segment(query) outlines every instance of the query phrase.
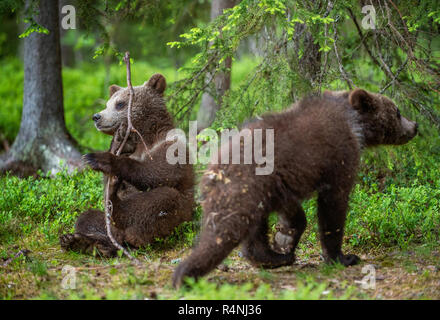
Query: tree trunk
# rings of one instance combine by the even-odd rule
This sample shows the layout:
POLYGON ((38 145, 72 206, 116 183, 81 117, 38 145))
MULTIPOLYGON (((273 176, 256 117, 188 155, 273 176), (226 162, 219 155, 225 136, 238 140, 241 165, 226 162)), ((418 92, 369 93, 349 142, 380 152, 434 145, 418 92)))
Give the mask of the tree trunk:
MULTIPOLYGON (((217 73, 213 80, 216 92, 216 96, 218 97, 218 101, 207 92, 202 95, 202 99, 199 111, 198 112, 197 119, 198 131, 199 131, 211 125, 215 118, 217 112, 221 105, 221 99, 225 92, 230 89, 231 76, 229 71, 225 72, 221 72, 217 73)), ((235 0, 212 0, 211 9, 211 21, 222 14, 224 9, 231 8, 235 5, 235 0)), ((226 68, 231 69, 232 58, 227 58, 223 63, 226 68)), ((206 80, 211 79, 212 75, 208 75, 206 80)))
MULTIPOLYGON (((49 34, 33 33, 24 39, 24 92, 22 118, 19 132, 10 150, 0 158, 0 171, 9 170, 21 176, 32 174, 38 169, 54 173, 62 169, 62 161, 69 171, 81 165, 81 155, 76 149, 76 143, 66 129, 64 116, 62 80, 59 23, 59 11, 58 0, 39 1, 38 7, 39 11, 36 21, 49 30, 49 34)), ((26 4, 30 6, 31 0, 27 0, 26 4)))

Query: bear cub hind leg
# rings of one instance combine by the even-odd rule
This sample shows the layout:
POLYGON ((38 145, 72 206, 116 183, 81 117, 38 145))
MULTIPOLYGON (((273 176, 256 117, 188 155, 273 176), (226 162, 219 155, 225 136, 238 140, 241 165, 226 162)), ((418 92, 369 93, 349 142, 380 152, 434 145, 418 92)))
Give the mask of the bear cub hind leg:
MULTIPOLYGON (((75 225, 75 233, 62 235, 59 238, 61 246, 66 251, 70 250, 89 254, 93 254, 95 250, 101 255, 105 257, 114 257, 117 253, 117 249, 111 242, 107 235, 104 212, 97 210, 87 210, 79 216, 75 225)), ((112 234, 120 244, 123 237, 122 231, 112 227, 112 234)))
POLYGON ((278 210, 279 223, 276 227, 277 231, 274 238, 274 249, 283 253, 294 251, 296 248, 302 235, 306 228, 307 224, 305 213, 300 203, 296 201, 292 201, 289 205, 283 207, 282 209, 278 210))
POLYGON ((244 242, 242 248, 244 256, 254 265, 258 267, 269 268, 275 268, 292 264, 295 260, 294 249, 285 254, 276 252, 270 247, 267 234, 268 230, 267 219, 265 218, 258 222, 258 226, 252 231, 244 242))

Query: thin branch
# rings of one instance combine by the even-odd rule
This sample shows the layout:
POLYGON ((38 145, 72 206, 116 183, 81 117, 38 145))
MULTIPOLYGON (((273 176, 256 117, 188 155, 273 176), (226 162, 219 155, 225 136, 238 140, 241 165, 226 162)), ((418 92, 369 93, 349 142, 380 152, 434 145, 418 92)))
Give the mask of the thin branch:
POLYGON ((206 63, 200 70, 196 72, 196 74, 191 76, 186 79, 184 84, 169 97, 168 96, 168 100, 171 100, 179 94, 187 85, 196 80, 203 74, 204 74, 211 65, 212 62, 216 59, 217 55, 218 54, 214 54, 214 55, 210 57, 206 63))
MULTIPOLYGON (((407 33, 408 41, 407 41, 397 29, 392 22, 391 13, 386 1, 384 3, 387 14, 388 20, 388 25, 395 35, 394 37, 398 37, 402 43, 406 44, 408 53, 411 58, 412 59, 414 55, 413 50, 413 48, 414 44, 407 43, 410 41, 411 37, 407 29, 406 28, 406 24, 402 18, 402 16, 400 12, 393 2, 389 0, 393 5, 396 9, 400 16, 404 26, 405 26, 405 31, 407 31, 407 33)), ((396 43, 398 43, 398 41, 396 38, 396 43)), ((399 46, 403 47, 402 45, 399 46)))
POLYGON ((377 51, 379 59, 380 65, 382 66, 382 70, 385 71, 386 75, 387 76, 392 79, 393 78, 395 77, 391 69, 385 62, 382 56, 381 51, 376 33, 374 29, 373 33, 377 51))
MULTIPOLYGON (((141 140, 144 145, 146 151, 149 152, 145 142, 143 138, 137 130, 133 127, 131 117, 131 109, 135 94, 131 81, 131 76, 130 61, 129 52, 126 52, 124 58, 126 64, 127 72, 127 85, 129 89, 129 99, 127 111, 127 128, 125 136, 116 153, 116 156, 119 156, 125 145, 131 132, 135 132, 139 136, 141 140)), ((140 264, 140 261, 134 257, 121 245, 115 240, 112 234, 111 229, 111 218, 113 210, 113 206, 110 197, 109 193, 111 177, 110 175, 107 180, 107 183, 105 195, 105 218, 107 233, 108 236, 115 247, 123 252, 129 259, 133 261, 137 264, 140 264)))
POLYGON ((325 13, 323 14, 323 18, 325 18, 329 15, 332 10, 334 6, 334 3, 332 1, 328 1, 328 3, 325 13))
POLYGON ((334 22, 333 21, 334 35, 334 40, 333 45, 336 57, 339 67, 340 72, 343 77, 347 83, 348 86, 351 91, 353 87, 356 87, 353 82, 349 77, 346 72, 344 68, 340 57, 339 54, 337 46, 337 40, 338 36, 336 26, 334 22))
POLYGON ((396 5, 395 5, 393 1, 389 0, 388 0, 396 10, 397 11, 399 15, 404 29, 406 33, 408 38, 410 38, 410 33, 407 27, 405 20, 404 20, 402 15, 400 11, 396 5))
POLYGON ((399 68, 396 72, 391 81, 380 90, 380 94, 383 94, 387 88, 391 86, 397 79, 400 74, 403 70, 407 64, 409 60, 409 57, 407 57, 405 61, 399 68))
MULTIPOLYGON (((330 53, 326 50, 324 54, 324 62, 322 66, 321 71, 319 75, 319 86, 318 91, 320 92, 322 87, 322 83, 324 78, 324 74, 326 71, 328 63, 328 53, 330 53)), ((324 45, 327 46, 328 29, 328 25, 326 24, 325 23, 324 29, 324 33, 325 41, 324 45)), ((330 2, 329 5, 330 7, 330 2)))
POLYGON ((386 73, 386 71, 377 59, 373 54, 369 46, 365 43, 366 35, 365 37, 358 23, 354 14, 350 8, 347 8, 347 9, 352 20, 355 25, 356 28, 362 43, 367 53, 375 64, 379 66, 382 70, 382 71, 386 73))
MULTIPOLYGON (((192 105, 203 91, 208 87, 214 78, 215 74, 216 75, 218 71, 217 69, 212 75, 211 79, 209 81, 205 81, 204 85, 196 91, 187 103, 186 103, 175 113, 175 117, 185 109, 185 107, 192 105)), ((179 122, 179 125, 183 119, 190 109, 189 107, 188 109, 183 112, 179 117, 180 121, 179 122)))

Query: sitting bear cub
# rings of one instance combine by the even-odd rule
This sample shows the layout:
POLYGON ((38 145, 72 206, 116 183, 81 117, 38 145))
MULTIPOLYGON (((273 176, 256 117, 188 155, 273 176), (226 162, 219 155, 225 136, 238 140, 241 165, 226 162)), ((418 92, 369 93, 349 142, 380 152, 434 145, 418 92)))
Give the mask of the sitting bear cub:
MULTIPOLYGON (((356 256, 343 254, 341 250, 349 195, 354 183, 362 148, 384 144, 398 145, 406 143, 417 134, 417 124, 403 117, 394 103, 386 97, 359 89, 348 92, 326 92, 320 97, 306 98, 284 112, 266 115, 262 118, 245 126, 252 131, 256 129, 274 129, 274 171, 269 175, 255 175, 256 164, 221 164, 220 157, 216 164, 211 164, 201 182, 202 204, 204 213, 202 230, 199 243, 187 259, 180 264, 174 273, 173 284, 178 287, 185 277, 197 277, 205 275, 213 269, 241 242, 243 255, 257 266, 273 268, 292 264, 295 259, 295 249, 306 226, 306 217, 300 202, 309 197, 316 191, 318 195, 318 215, 320 239, 325 262, 338 261, 346 266, 356 264, 360 259, 356 256), (280 223, 273 248, 268 241, 268 214, 274 211, 278 213, 280 223)), ((243 155, 243 143, 240 147, 243 155)))
MULTIPOLYGON (((136 133, 132 131, 119 157, 109 152, 92 153, 85 155, 85 159, 92 169, 105 173, 105 187, 108 175, 111 176, 109 195, 113 207, 112 218, 112 234, 118 243, 137 248, 151 242, 156 238, 167 237, 181 222, 192 220, 194 179, 192 164, 168 164, 165 153, 172 142, 165 141, 167 133, 174 128, 172 118, 166 109, 163 95, 166 85, 165 78, 159 74, 155 74, 142 86, 134 87, 135 94, 132 105, 131 114, 132 124, 142 136, 148 148, 148 152, 136 133)), ((97 210, 88 210, 78 217, 75 227, 75 233, 60 236, 60 244, 63 249, 91 253, 96 249, 104 256, 115 256, 116 250, 107 235, 104 212, 97 210)), ((115 154, 125 136, 127 125, 127 112, 129 97, 129 89, 111 85, 110 90, 110 98, 104 110, 94 115, 95 126, 99 131, 114 136, 109 150, 115 154)))

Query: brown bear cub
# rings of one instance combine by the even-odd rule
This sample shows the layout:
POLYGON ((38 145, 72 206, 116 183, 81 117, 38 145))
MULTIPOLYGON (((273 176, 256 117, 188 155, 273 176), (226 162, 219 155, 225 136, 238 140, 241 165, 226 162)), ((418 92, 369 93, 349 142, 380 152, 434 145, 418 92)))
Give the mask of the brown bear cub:
MULTIPOLYGON (((205 275, 213 269, 241 242, 243 254, 253 265, 270 268, 291 265, 295 258, 295 249, 306 226, 306 218, 300 202, 309 197, 316 191, 318 195, 318 213, 320 240, 325 262, 337 261, 346 266, 356 264, 359 260, 358 256, 342 253, 341 248, 349 196, 355 180, 362 148, 384 144, 405 144, 417 134, 417 124, 401 116, 397 107, 391 100, 383 96, 357 89, 350 92, 326 92, 320 97, 306 98, 284 112, 268 115, 246 126, 249 130, 274 128, 274 171, 268 175, 255 175, 256 164, 211 164, 201 182, 204 216, 200 242, 187 259, 180 264, 174 273, 173 284, 178 287, 185 277, 197 277, 205 275), (280 224, 272 248, 268 239, 268 215, 272 212, 278 212, 280 224)), ((243 142, 240 149, 243 155, 243 142)))
MULTIPOLYGON (((191 220, 194 202, 193 196, 194 178, 192 164, 169 164, 166 158, 167 149, 172 142, 166 140, 167 133, 174 128, 173 121, 165 106, 163 95, 166 85, 165 78, 159 74, 155 74, 142 86, 134 87, 135 94, 131 111, 132 124, 140 132, 148 148, 148 152, 136 133, 132 132, 119 157, 109 152, 90 153, 84 156, 85 160, 93 169, 111 176, 109 195, 113 206, 112 219, 112 233, 118 243, 135 248, 151 243, 154 239, 168 236, 182 222, 191 220)), ((105 257, 116 255, 116 250, 107 235, 104 212, 97 210, 87 210, 78 217, 75 227, 75 233, 60 236, 60 242, 62 249, 91 253, 96 249, 105 257)), ((129 98, 129 89, 111 85, 110 90, 110 97, 105 110, 92 116, 96 127, 101 132, 114 136, 109 150, 115 153, 122 141, 127 127, 127 110, 129 98)))

